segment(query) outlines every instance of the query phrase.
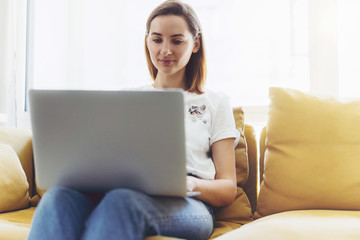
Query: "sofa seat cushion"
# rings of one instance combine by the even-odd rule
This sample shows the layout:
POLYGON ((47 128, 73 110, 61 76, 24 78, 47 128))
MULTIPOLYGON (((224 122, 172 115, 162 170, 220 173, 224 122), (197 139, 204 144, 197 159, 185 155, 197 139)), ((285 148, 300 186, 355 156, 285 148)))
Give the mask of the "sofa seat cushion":
POLYGON ((264 217, 245 225, 238 229, 223 235, 215 240, 236 240, 240 239, 263 240, 263 239, 272 240, 286 239, 301 240, 318 239, 335 240, 360 239, 360 211, 321 210, 298 210, 279 213, 264 217))
POLYGON ((35 207, 31 207, 25 209, 14 211, 3 213, 0 214, 0 220, 4 220, 15 223, 28 224, 30 225, 36 208, 35 207))
POLYGON ((0 239, 5 240, 25 240, 28 234, 29 230, 30 224, 18 223, 11 222, 6 220, 0 219, 0 239))
POLYGON ((26 209, 3 213, 0 214, 0 239, 3 240, 21 240, 21 239, 25 240, 28 234, 31 224, 32 219, 35 209, 35 207, 31 207, 26 209))

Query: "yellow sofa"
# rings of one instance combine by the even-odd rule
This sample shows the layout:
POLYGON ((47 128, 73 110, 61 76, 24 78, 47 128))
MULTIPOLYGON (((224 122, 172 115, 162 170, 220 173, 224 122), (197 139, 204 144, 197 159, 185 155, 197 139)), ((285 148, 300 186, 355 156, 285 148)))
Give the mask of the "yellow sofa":
MULTIPOLYGON (((260 157, 258 163, 257 146, 253 127, 244 124, 244 116, 241 108, 234 108, 234 116, 242 137, 236 149, 236 164, 238 187, 238 195, 236 200, 231 206, 215 209, 216 222, 212 239, 223 240, 248 239, 252 240, 263 239, 269 240, 276 239, 320 239, 333 240, 360 239, 360 100, 342 102, 332 98, 307 94, 290 89, 272 88, 269 92, 270 102, 267 126, 262 131, 260 141, 260 157), (259 191, 257 183, 261 183, 259 191)), ((30 227, 33 214, 40 197, 37 193, 34 177, 31 137, 31 133, 25 130, 2 127, 0 131, 0 179, 0 239, 25 239, 30 227)), ((155 236, 146 238, 146 240, 175 239, 168 237, 155 236)))
POLYGON ((254 221, 219 237, 218 240, 233 240, 237 239, 266 240, 292 239, 301 240, 335 240, 360 239, 360 100, 342 101, 327 96, 311 94, 289 89, 271 88, 269 92, 270 101, 267 126, 263 129, 260 139, 260 187, 256 211, 254 215, 254 221))
MULTIPOLYGON (((35 180, 31 132, 27 130, 7 127, 0 127, 0 190, 1 194, 0 199, 0 240, 15 239, 25 239, 31 226, 31 222, 34 212, 42 194, 36 187, 35 180)), ((236 149, 237 179, 238 185, 238 193, 236 201, 229 207, 215 209, 216 221, 216 226, 212 239, 224 233, 238 228, 244 224, 252 221, 252 215, 256 208, 257 194, 258 165, 257 162, 257 145, 254 130, 250 125, 244 125, 244 118, 242 108, 234 108, 234 115, 237 127, 241 133, 241 138, 236 149)), ((147 238, 148 239, 172 239, 172 238, 156 236, 147 238)))

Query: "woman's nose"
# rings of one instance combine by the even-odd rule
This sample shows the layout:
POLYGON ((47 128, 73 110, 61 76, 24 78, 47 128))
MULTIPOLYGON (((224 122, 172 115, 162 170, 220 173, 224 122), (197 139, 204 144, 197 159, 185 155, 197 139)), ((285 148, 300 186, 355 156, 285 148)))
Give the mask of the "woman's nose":
POLYGON ((168 56, 168 55, 172 54, 172 52, 170 48, 169 44, 164 44, 161 50, 161 54, 164 56, 168 56))

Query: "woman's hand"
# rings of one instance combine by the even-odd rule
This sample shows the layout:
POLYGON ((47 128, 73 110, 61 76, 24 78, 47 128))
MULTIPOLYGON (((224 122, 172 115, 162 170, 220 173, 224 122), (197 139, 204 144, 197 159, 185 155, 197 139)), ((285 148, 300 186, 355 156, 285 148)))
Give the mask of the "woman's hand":
POLYGON ((198 179, 198 178, 191 176, 187 176, 186 181, 186 183, 187 191, 191 192, 195 190, 194 189, 196 188, 196 182, 198 179))

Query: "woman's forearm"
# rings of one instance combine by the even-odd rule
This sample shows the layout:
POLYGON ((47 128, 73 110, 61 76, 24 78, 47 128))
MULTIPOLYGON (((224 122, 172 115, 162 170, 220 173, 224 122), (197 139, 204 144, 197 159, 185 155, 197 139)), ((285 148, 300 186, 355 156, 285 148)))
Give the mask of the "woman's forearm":
POLYGON ((194 179, 194 187, 193 191, 198 191, 202 193, 195 198, 197 198, 215 207, 226 206, 230 205, 235 199, 237 190, 236 185, 233 181, 226 179, 209 180, 201 179, 194 179))

